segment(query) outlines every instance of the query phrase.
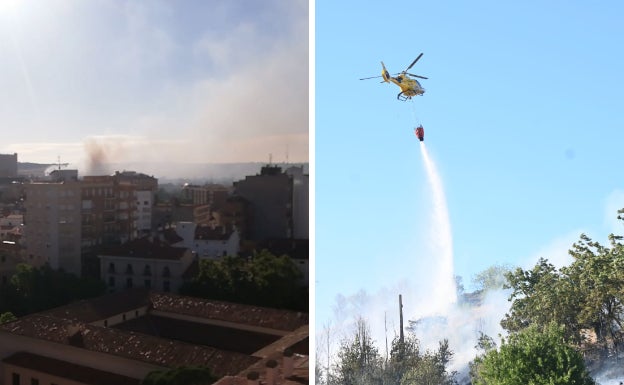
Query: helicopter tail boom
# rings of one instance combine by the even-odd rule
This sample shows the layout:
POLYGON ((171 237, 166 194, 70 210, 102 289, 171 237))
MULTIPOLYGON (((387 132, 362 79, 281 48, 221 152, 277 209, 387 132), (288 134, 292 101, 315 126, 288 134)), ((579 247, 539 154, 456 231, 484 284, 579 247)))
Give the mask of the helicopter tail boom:
POLYGON ((384 64, 382 60, 381 64, 382 66, 382 75, 384 82, 389 82, 391 77, 384 64))

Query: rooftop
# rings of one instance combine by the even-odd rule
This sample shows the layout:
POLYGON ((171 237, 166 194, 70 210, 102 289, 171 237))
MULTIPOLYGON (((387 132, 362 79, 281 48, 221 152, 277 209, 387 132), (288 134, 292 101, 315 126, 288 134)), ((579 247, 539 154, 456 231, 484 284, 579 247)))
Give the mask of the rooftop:
MULTIPOLYGON (((266 371, 266 360, 273 359, 281 363, 284 351, 287 347, 295 353, 295 368, 291 377, 280 384, 307 383, 308 351, 308 314, 304 313, 188 297, 164 293, 157 293, 138 288, 73 303, 47 311, 34 314, 0 325, 0 334, 9 333, 130 359, 170 368, 182 366, 201 365, 209 367, 216 376, 233 378, 243 376, 251 369, 262 374, 266 371), (113 327, 102 327, 92 323, 124 313, 130 313, 147 306, 147 315, 127 321, 113 327), (145 329, 146 325, 160 328, 160 335, 156 335, 145 329), (245 338, 249 339, 244 345, 229 346, 245 338), (214 336, 205 336, 207 329, 220 335, 214 336), (241 335, 236 333, 239 324, 241 335)), ((51 373, 75 372, 93 376, 93 369, 80 366, 70 368, 62 365, 74 365, 67 363, 55 365, 53 359, 35 355, 27 356, 16 354, 6 359, 18 365, 31 365, 35 369, 51 373)), ((121 379, 102 383, 112 383, 127 384, 121 379)))
POLYGON ((81 323, 78 324, 70 320, 51 317, 46 315, 34 314, 0 326, 0 330, 15 334, 52 342, 73 346, 91 351, 99 352, 141 361, 156 365, 167 367, 174 367, 194 365, 204 365, 210 368, 215 375, 220 376, 237 374, 259 360, 259 358, 235 352, 222 351, 214 348, 175 341, 148 335, 81 323))
POLYGON ((175 260, 180 260, 188 250, 185 248, 173 247, 157 239, 152 240, 147 238, 140 238, 128 242, 122 245, 110 247, 103 250, 101 255, 148 259, 175 260))
POLYGON ((139 385, 140 381, 136 379, 71 363, 64 361, 25 352, 18 352, 4 359, 3 362, 15 366, 34 370, 58 377, 71 379, 77 382, 95 385, 107 385, 111 384, 120 385, 139 385))
POLYGON ((194 316, 208 319, 225 321, 240 324, 257 326, 284 331, 293 331, 304 325, 309 324, 309 318, 308 314, 299 312, 239 304, 234 303, 181 296, 167 293, 167 294, 153 292, 150 297, 154 309, 169 312, 194 316))
POLYGON ((234 230, 231 226, 227 228, 223 226, 218 226, 200 225, 196 227, 195 234, 195 240, 228 240, 232 234, 234 230))

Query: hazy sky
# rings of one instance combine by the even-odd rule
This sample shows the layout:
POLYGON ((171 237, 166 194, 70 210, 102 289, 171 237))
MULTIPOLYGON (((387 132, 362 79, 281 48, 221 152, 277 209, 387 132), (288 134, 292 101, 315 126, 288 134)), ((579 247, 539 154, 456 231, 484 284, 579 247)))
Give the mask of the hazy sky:
MULTIPOLYGON (((392 0, 384 3, 374 2, 316 0, 315 138, 316 203, 316 320, 319 327, 349 309, 348 302, 384 291, 391 293, 386 303, 395 314, 398 293, 394 289, 398 282, 418 284, 439 261, 437 255, 430 253, 432 198, 418 141, 413 131, 418 123, 425 127, 425 144, 442 180, 451 225, 454 273, 462 277, 468 290, 475 274, 495 264, 530 267, 542 256, 559 265, 569 262, 567 251, 583 232, 606 245, 609 232, 624 234, 624 226, 615 219, 617 209, 624 207, 624 188, 622 150, 624 139, 624 72, 622 68, 623 2, 531 1, 511 2, 490 0, 433 2, 392 0), (424 55, 409 72, 430 78, 421 82, 427 92, 410 102, 397 101, 398 86, 358 78, 380 75, 382 60, 392 74, 404 70, 422 51, 424 55)), ((434 295, 438 289, 434 282, 419 294, 434 295)))
POLYGON ((83 164, 97 155, 109 161, 166 160, 192 162, 269 161, 308 161, 308 89, 309 85, 308 2, 304 0, 285 1, 275 0, 257 2, 241 0, 192 1, 48 0, 2 0, 0 4, 0 122, 3 136, 0 153, 18 152, 18 161, 48 163, 58 161, 83 164))

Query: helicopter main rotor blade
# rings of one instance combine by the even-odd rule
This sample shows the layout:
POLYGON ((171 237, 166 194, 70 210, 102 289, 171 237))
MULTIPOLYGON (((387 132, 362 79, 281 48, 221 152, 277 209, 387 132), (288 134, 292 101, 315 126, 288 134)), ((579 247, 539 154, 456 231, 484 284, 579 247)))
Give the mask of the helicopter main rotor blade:
POLYGON ((380 74, 379 76, 375 76, 363 78, 358 79, 360 80, 365 80, 370 79, 383 77, 380 74))
POLYGON ((424 79, 429 79, 426 77, 422 76, 409 73, 407 73, 408 75, 419 78, 424 79))
POLYGON ((405 71, 409 70, 423 55, 423 53, 419 53, 421 54, 407 67, 405 71))

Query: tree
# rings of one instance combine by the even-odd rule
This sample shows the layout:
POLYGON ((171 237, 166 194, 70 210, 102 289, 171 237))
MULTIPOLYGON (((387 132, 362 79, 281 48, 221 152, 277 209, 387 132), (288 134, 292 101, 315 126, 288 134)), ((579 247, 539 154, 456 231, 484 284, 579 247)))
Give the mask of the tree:
POLYGON ((406 373, 412 368, 418 366, 422 360, 419 342, 414 333, 409 333, 404 337, 403 342, 397 335, 393 340, 391 345, 390 358, 385 369, 385 377, 390 384, 398 384, 406 373))
POLYGON ((622 236, 609 235, 610 247, 606 247, 581 234, 579 241, 575 243, 569 252, 574 259, 571 265, 557 269, 545 259, 541 259, 532 270, 526 271, 517 269, 507 275, 509 288, 512 288, 510 313, 500 322, 507 331, 516 332, 532 324, 545 325, 554 322, 565 327, 565 337, 577 344, 583 343, 583 330, 593 330, 596 334, 598 345, 618 350, 622 349, 624 339, 622 333, 624 329, 624 246, 621 242, 622 236))
POLYGON ((605 345, 612 344, 616 350, 622 345, 622 330, 624 330, 624 247, 620 241, 622 236, 609 235, 610 247, 603 246, 582 234, 579 241, 574 244, 570 254, 575 258, 572 265, 562 269, 569 278, 580 301, 577 318, 580 325, 585 328, 590 328, 594 330, 599 342, 605 345))
POLYGON ((208 368, 204 367, 180 367, 165 371, 152 371, 142 380, 141 385, 206 385, 211 384, 219 378, 214 376, 208 368))
POLYGON ((382 361, 375 346, 371 338, 368 326, 362 318, 358 318, 356 325, 356 330, 352 339, 345 339, 341 342, 337 356, 338 356, 335 373, 332 377, 333 382, 342 385, 359 385, 380 384, 382 380, 382 361))
POLYGON ((17 264, 16 273, 12 276, 8 285, 3 285, 0 290, 0 306, 3 311, 10 311, 17 315, 23 315, 64 305, 78 299, 83 299, 95 297, 105 293, 106 287, 104 283, 99 280, 78 277, 60 270, 54 270, 48 264, 38 268, 25 264, 17 264))
POLYGON ((17 319, 11 312, 0 313, 0 324, 13 321, 17 319))
POLYGON ((232 256, 228 256, 215 260, 200 260, 200 273, 180 289, 181 294, 206 298, 244 303, 253 305, 298 310, 308 310, 308 299, 307 292, 298 284, 302 274, 287 255, 276 256, 266 250, 255 253, 250 259, 232 256))
POLYGON ((496 349, 496 344, 493 338, 487 335, 482 332, 480 332, 477 344, 475 347, 479 353, 473 361, 469 362, 469 374, 473 384, 480 380, 479 372, 479 368, 483 360, 483 356, 492 350, 496 349))
POLYGON ((437 351, 431 352, 427 351, 425 354, 421 355, 416 365, 410 367, 403 376, 400 383, 402 385, 410 385, 414 384, 425 385, 452 385, 456 384, 455 376, 456 372, 447 372, 447 366, 452 358, 453 354, 448 345, 448 340, 439 341, 439 346, 437 351))
POLYGON ((580 327, 577 317, 580 307, 581 298, 578 293, 578 287, 563 273, 557 269, 545 259, 541 258, 531 271, 518 268, 513 272, 507 274, 508 286, 512 291, 509 299, 512 303, 510 311, 500 323, 508 332, 518 332, 531 325, 545 326, 552 322, 565 326, 566 337, 576 342, 581 342, 580 327))
POLYGON ((507 284, 507 280, 506 276, 511 270, 510 266, 500 265, 494 265, 476 275, 471 279, 478 292, 486 292, 492 290, 496 290, 503 289, 507 284))
POLYGON ((472 382, 476 385, 514 385, 518 384, 551 385, 594 385, 595 383, 586 370, 582 355, 566 342, 564 328, 551 322, 546 328, 541 329, 533 325, 517 333, 511 334, 507 339, 503 339, 499 350, 493 349, 489 351, 482 357, 477 359, 474 368, 472 382))

